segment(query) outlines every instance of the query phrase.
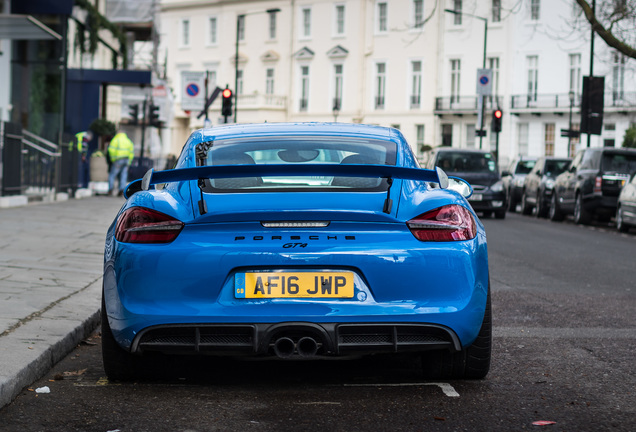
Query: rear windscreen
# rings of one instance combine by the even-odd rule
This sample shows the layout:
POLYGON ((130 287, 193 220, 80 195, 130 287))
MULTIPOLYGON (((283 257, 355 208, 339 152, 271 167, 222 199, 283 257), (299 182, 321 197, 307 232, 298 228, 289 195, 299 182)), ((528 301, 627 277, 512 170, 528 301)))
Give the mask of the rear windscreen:
POLYGON ((545 167, 544 171, 546 175, 553 176, 557 176, 566 170, 570 164, 570 160, 546 160, 545 167))
MULTIPOLYGON (((396 165, 396 146, 394 142, 378 140, 328 136, 328 137, 264 137, 221 140, 208 143, 208 151, 197 158, 198 166, 230 165, 303 164, 367 164, 396 165)), ((237 191, 332 190, 336 189, 351 190, 386 190, 386 180, 379 178, 371 178, 320 176, 268 176, 215 179, 208 179, 205 183, 204 191, 237 191)))
POLYGON ((488 153, 458 152, 439 152, 438 159, 436 165, 448 173, 495 173, 497 169, 495 161, 492 155, 488 153))
POLYGON ((630 174, 636 170, 636 154, 626 154, 605 152, 602 158, 601 170, 606 173, 613 173, 630 174))
POLYGON ((525 161, 521 161, 517 164, 515 172, 515 174, 528 174, 533 168, 536 163, 536 161, 532 160, 529 160, 525 161))

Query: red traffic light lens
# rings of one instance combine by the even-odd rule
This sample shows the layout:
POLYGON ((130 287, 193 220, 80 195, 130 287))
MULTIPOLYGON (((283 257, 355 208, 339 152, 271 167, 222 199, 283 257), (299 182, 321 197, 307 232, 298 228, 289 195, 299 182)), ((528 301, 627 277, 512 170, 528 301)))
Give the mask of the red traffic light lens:
POLYGON ((229 89, 224 89, 222 93, 222 97, 225 98, 230 98, 232 95, 232 91, 229 89))
POLYGON ((497 110, 494 112, 494 116, 498 119, 500 119, 502 116, 502 112, 501 110, 497 110))

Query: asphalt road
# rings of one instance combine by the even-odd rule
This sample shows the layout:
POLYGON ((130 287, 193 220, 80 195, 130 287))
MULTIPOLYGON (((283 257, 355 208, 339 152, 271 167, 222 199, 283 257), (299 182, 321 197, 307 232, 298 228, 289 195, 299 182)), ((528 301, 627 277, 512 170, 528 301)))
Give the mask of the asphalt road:
POLYGON ((423 381, 417 363, 408 358, 377 358, 347 361, 311 362, 242 362, 178 359, 154 372, 154 378, 127 384, 107 382, 101 365, 99 332, 88 340, 0 412, 0 431, 234 431, 302 430, 307 431, 511 431, 534 430, 569 431, 636 431, 636 270, 636 233, 620 234, 609 226, 581 227, 568 222, 556 223, 510 213, 505 220, 485 219, 488 236, 494 319, 494 351, 491 372, 485 380, 436 383, 423 381), (547 426, 532 425, 541 420, 556 422, 547 426), (48 386, 51 393, 36 393, 36 389, 48 386))

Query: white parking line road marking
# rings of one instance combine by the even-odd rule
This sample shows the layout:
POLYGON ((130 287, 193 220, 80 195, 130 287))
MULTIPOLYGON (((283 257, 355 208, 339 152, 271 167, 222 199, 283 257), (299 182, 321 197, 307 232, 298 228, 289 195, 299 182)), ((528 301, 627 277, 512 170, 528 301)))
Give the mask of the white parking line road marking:
POLYGON ((590 338, 594 339, 598 338, 607 339, 636 339, 636 330, 632 328, 601 328, 597 327, 583 328, 552 328, 530 327, 495 327, 493 330, 493 337, 528 338, 548 338, 585 339, 590 338))
POLYGON ((447 397, 460 397, 459 393, 448 383, 395 383, 391 384, 344 384, 345 387, 396 387, 419 386, 437 386, 441 388, 441 389, 447 397))

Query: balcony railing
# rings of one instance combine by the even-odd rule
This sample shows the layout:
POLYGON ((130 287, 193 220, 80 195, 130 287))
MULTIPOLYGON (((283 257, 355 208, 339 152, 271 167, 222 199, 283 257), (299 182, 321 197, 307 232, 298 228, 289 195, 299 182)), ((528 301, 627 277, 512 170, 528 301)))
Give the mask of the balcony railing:
MULTIPOLYGON (((535 109, 569 109, 570 105, 569 93, 563 93, 561 94, 537 94, 536 96, 522 95, 512 95, 511 102, 510 108, 514 110, 535 109)), ((606 91, 604 94, 604 106, 607 108, 636 108, 636 92, 628 92, 606 91)), ((576 94, 572 103, 573 107, 579 108, 581 104, 581 94, 576 94)))
POLYGON ((277 95, 258 93, 252 93, 250 94, 243 94, 239 95, 239 105, 244 109, 286 109, 286 97, 277 95))
MULTIPOLYGON (((456 112, 466 112, 477 113, 478 105, 478 96, 452 96, 450 97, 440 97, 436 98, 435 112, 443 111, 456 112)), ((503 107, 503 97, 487 96, 484 99, 485 109, 490 110, 503 107)))

